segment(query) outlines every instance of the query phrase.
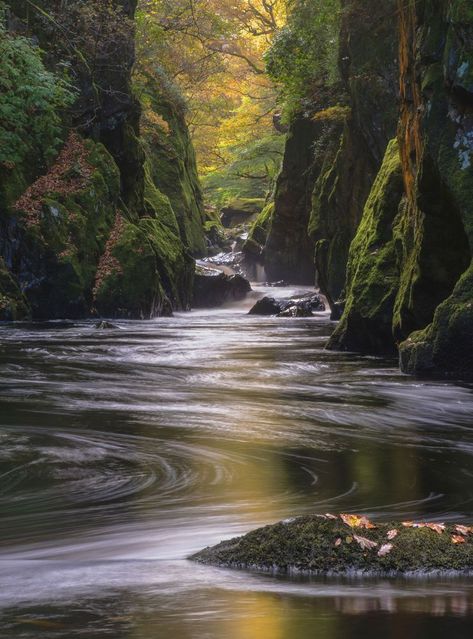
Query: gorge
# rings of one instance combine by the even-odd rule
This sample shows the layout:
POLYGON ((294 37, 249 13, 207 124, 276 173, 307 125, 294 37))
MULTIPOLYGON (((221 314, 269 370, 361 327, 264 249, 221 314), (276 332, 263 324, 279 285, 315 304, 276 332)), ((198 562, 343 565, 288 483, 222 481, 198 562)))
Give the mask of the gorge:
POLYGON ((473 282, 473 3, 463 0, 0 0, 0 593, 0 635, 8 638, 164 638, 373 639, 381 634, 398 638, 470 637, 473 612, 472 560, 473 282), (330 513, 367 516, 376 528, 351 532, 330 513), (395 553, 399 541, 407 540, 407 557, 395 553), (367 537, 379 546, 368 558, 367 537))

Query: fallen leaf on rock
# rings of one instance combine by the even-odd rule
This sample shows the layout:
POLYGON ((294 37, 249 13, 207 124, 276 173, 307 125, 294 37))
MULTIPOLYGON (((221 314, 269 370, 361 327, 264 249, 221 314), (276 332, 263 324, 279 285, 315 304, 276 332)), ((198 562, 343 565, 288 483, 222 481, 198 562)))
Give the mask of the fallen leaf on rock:
POLYGON ((391 540, 395 538, 398 534, 398 530, 397 529, 393 529, 389 531, 388 530, 387 537, 390 541, 391 540))
POLYGON ((439 534, 443 533, 445 529, 445 524, 432 522, 426 523, 418 523, 410 521, 402 522, 403 527, 417 528, 428 528, 435 531, 439 534))
POLYGON ((334 547, 338 547, 342 544, 342 540, 341 538, 337 538, 337 540, 336 540, 334 545, 336 546, 334 547))
POLYGON ((458 535, 452 535, 452 543, 457 544, 467 543, 466 542, 464 536, 458 535))
POLYGON ((425 526, 426 527, 438 533, 438 534, 442 534, 445 530, 445 524, 441 523, 426 523, 425 526))
POLYGON ((345 524, 353 528, 358 528, 373 529, 377 527, 369 521, 365 516, 356 515, 352 514, 341 514, 340 517, 345 524))
POLYGON ((362 549, 370 549, 375 548, 378 544, 375 542, 363 537, 356 535, 353 536, 362 549))
POLYGON ((391 544, 383 544, 377 553, 379 557, 382 557, 390 553, 393 547, 393 545, 391 544))
POLYGON ((457 532, 462 535, 466 535, 465 536, 472 532, 473 532, 473 527, 469 526, 461 525, 456 525, 455 528, 456 532, 457 532))

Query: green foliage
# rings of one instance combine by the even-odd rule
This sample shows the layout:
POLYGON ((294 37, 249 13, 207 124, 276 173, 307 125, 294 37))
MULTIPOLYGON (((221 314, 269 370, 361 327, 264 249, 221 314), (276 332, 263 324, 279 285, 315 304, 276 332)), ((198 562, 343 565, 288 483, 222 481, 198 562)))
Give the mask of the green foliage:
POLYGON ((61 136, 62 130, 60 112, 73 102, 73 95, 65 81, 53 73, 46 70, 42 61, 40 49, 25 38, 9 35, 4 26, 0 23, 0 95, 0 164, 9 169, 25 161, 31 152, 46 162, 54 156, 62 141, 61 136))
POLYGON ((233 201, 240 199, 257 198, 264 198, 272 189, 281 165, 285 141, 285 136, 276 133, 272 133, 249 145, 237 146, 231 149, 231 154, 235 159, 229 164, 209 174, 203 178, 204 191, 207 199, 212 205, 220 208, 229 204, 233 201))
POLYGON ((265 56, 267 70, 271 78, 280 85, 287 115, 300 110, 306 106, 316 84, 322 82, 329 85, 335 83, 338 78, 338 46, 340 23, 340 0, 294 0, 287 24, 277 33, 270 48, 265 56))

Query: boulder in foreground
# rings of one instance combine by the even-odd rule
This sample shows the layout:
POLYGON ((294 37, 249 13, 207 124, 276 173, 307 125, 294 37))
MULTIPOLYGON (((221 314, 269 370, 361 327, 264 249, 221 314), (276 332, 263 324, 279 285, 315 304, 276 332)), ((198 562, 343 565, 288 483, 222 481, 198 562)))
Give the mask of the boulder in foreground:
POLYGON ((473 526, 420 522, 372 523, 365 517, 354 515, 336 515, 327 514, 295 518, 261 528, 242 536, 205 549, 192 556, 192 560, 215 566, 288 574, 328 575, 411 576, 433 574, 473 574, 473 526))

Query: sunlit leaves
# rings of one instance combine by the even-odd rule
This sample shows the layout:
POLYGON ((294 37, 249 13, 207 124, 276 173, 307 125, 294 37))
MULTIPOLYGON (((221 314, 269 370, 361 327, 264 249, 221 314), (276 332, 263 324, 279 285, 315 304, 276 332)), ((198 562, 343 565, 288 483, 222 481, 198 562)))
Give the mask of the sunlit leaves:
POLYGON ((358 515, 352 514, 340 514, 340 519, 347 525, 353 528, 358 528, 373 529, 377 527, 369 521, 366 517, 358 515))

